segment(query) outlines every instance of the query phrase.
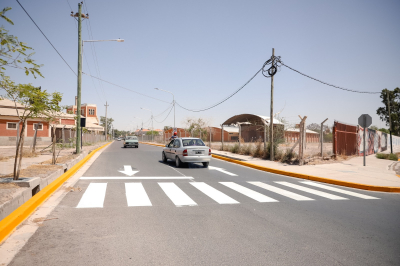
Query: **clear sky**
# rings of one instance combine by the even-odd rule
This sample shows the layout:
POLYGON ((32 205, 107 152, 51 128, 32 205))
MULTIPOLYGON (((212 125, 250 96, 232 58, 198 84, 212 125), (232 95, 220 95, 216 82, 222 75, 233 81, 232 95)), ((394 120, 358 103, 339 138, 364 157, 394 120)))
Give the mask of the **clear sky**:
MULTIPOLYGON (((323 81, 354 90, 369 91, 380 91, 386 88, 392 90, 400 85, 400 0, 368 1, 265 1, 230 1, 226 0, 210 1, 168 1, 86 0, 83 5, 90 16, 91 35, 89 35, 87 21, 82 22, 83 40, 98 39, 104 40, 122 38, 125 42, 100 42, 95 44, 95 52, 87 42, 84 51, 86 59, 83 63, 83 71, 98 76, 105 80, 166 101, 172 101, 172 95, 153 89, 157 87, 174 93, 176 101, 188 108, 194 109, 206 107, 224 98, 241 86, 254 75, 271 56, 272 47, 285 64, 323 81), (97 66, 93 59, 97 56, 97 66)), ((292 124, 299 122, 298 115, 308 116, 307 123, 319 123, 328 118, 328 125, 332 125, 334 120, 355 124, 362 113, 371 114, 375 126, 386 127, 376 114, 376 109, 383 105, 378 94, 362 94, 347 92, 321 84, 283 67, 274 77, 274 110, 292 124)), ((45 78, 26 76, 21 70, 11 69, 6 72, 17 82, 33 84, 49 91, 63 92, 63 105, 73 104, 77 88, 77 78, 41 34, 15 0, 1 0, 0 8, 13 7, 7 14, 14 22, 14 26, 1 22, 10 32, 35 49, 34 60, 43 65, 42 72, 45 78)), ((99 116, 105 113, 105 101, 109 103, 108 116, 115 119, 114 127, 121 130, 134 129, 142 123, 133 116, 149 120, 151 114, 139 107, 150 108, 155 116, 167 109, 169 105, 105 83, 100 83, 83 74, 82 103, 93 103, 98 105, 99 116)), ((70 4, 74 12, 78 12, 78 1, 72 0, 20 0, 21 3, 72 68, 77 72, 77 26, 70 14, 70 4)), ((270 80, 260 74, 241 91, 225 103, 205 112, 193 113, 176 107, 176 126, 184 126, 183 121, 188 117, 201 117, 209 121, 211 126, 217 126, 233 115, 248 113, 270 116, 270 80)), ((163 123, 154 122, 155 129, 173 125, 173 111, 163 123)), ((161 122, 167 113, 155 118, 161 122)))

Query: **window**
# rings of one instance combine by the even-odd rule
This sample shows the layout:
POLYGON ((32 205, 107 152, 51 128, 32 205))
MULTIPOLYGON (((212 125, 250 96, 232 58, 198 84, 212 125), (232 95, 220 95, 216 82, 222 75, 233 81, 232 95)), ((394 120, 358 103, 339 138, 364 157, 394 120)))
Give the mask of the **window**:
POLYGON ((38 130, 43 130, 43 124, 39 123, 41 124, 35 123, 33 125, 33 130, 35 130, 35 125, 38 125, 38 129, 37 127, 38 130))
POLYGON ((168 147, 173 147, 174 141, 173 139, 168 145, 168 147))
POLYGON ((95 110, 93 109, 89 109, 89 115, 94 115, 95 114, 95 110))
POLYGON ((205 145, 201 139, 183 139, 182 142, 183 142, 183 146, 205 146, 205 145))
POLYGON ((17 123, 11 122, 7 122, 7 129, 16 130, 17 128, 17 123))
POLYGON ((175 140, 174 143, 173 147, 175 148, 179 148, 180 146, 180 141, 179 140, 175 140))

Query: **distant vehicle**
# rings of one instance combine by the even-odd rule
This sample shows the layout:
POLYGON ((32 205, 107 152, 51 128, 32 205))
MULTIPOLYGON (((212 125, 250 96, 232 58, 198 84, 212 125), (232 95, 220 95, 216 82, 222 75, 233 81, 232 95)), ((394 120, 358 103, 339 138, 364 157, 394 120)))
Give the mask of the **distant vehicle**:
POLYGON ((117 138, 118 141, 121 141, 121 138, 117 138))
POLYGON ((132 146, 133 147, 138 148, 139 146, 138 138, 135 136, 129 136, 125 138, 124 143, 124 148, 132 146))
POLYGON ((166 163, 168 159, 175 161, 176 167, 181 167, 183 163, 202 163, 204 167, 208 167, 209 163, 211 159, 211 149, 207 146, 204 143, 201 139, 197 138, 178 138, 173 140, 168 144, 165 147, 162 152, 162 161, 166 163))

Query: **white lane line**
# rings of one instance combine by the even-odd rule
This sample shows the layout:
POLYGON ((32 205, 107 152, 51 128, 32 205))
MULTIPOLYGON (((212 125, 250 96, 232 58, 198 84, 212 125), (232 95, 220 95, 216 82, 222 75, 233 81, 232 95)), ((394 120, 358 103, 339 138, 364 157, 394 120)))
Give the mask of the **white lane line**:
POLYGON ((82 197, 77 207, 75 208, 103 208, 103 207, 105 196, 107 185, 107 183, 90 183, 88 187, 82 197))
POLYGON ((192 206, 196 206, 197 204, 175 184, 171 182, 166 182, 160 183, 159 181, 159 185, 165 193, 171 200, 176 206, 186 206, 184 205, 192 206))
POLYGON ((255 200, 259 202, 278 202, 278 201, 274 199, 264 195, 258 192, 254 191, 250 189, 240 185, 233 182, 218 182, 242 194, 255 200))
POLYGON ((238 204, 239 202, 235 200, 221 192, 212 187, 207 184, 203 182, 191 182, 190 184, 192 185, 211 198, 220 204, 238 204))
POLYGON ((314 199, 300 195, 296 193, 291 192, 280 188, 276 187, 260 182, 247 182, 254 185, 265 189, 276 193, 289 198, 299 201, 310 201, 314 200, 314 199))
POLYGON ((216 170, 231 176, 238 176, 235 174, 227 171, 222 168, 211 166, 207 167, 210 169, 208 170, 216 170))
POLYGON ((170 179, 193 179, 193 177, 185 176, 171 176, 157 177, 153 176, 137 177, 131 176, 133 177, 82 177, 79 179, 84 180, 150 180, 157 179, 161 180, 170 179))
POLYGON ((313 186, 322 188, 333 191, 357 197, 365 199, 380 199, 375 197, 374 197, 358 193, 345 190, 329 186, 313 182, 309 181, 301 181, 301 183, 313 186))
POLYGON ((347 198, 345 198, 328 193, 312 189, 294 184, 287 182, 279 181, 275 181, 275 183, 290 187, 303 191, 313 194, 330 199, 335 200, 347 200, 347 198))
POLYGON ((128 206, 152 206, 151 202, 142 184, 143 183, 125 183, 125 187, 127 202, 128 206))

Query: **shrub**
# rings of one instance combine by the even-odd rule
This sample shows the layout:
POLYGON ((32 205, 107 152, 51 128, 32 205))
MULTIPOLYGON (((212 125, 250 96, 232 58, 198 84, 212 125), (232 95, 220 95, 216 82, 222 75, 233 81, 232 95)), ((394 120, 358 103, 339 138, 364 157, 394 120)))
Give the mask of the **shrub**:
POLYGON ((377 153, 376 156, 378 159, 387 159, 388 158, 388 154, 377 153))
POLYGON ((255 148, 252 153, 252 156, 255 157, 263 157, 264 153, 262 145, 263 145, 263 143, 260 138, 255 144, 255 148))
POLYGON ((398 161, 398 157, 397 154, 390 154, 388 159, 391 160, 398 161))
POLYGON ((240 144, 236 143, 234 145, 230 147, 230 152, 235 153, 239 153, 239 145, 240 144))
POLYGON ((294 152, 290 150, 292 149, 287 149, 285 153, 282 155, 281 162, 284 163, 291 163, 293 159, 297 159, 297 154, 294 152))
POLYGON ((253 151, 251 142, 250 144, 243 144, 241 147, 241 152, 245 155, 251 155, 253 151))

